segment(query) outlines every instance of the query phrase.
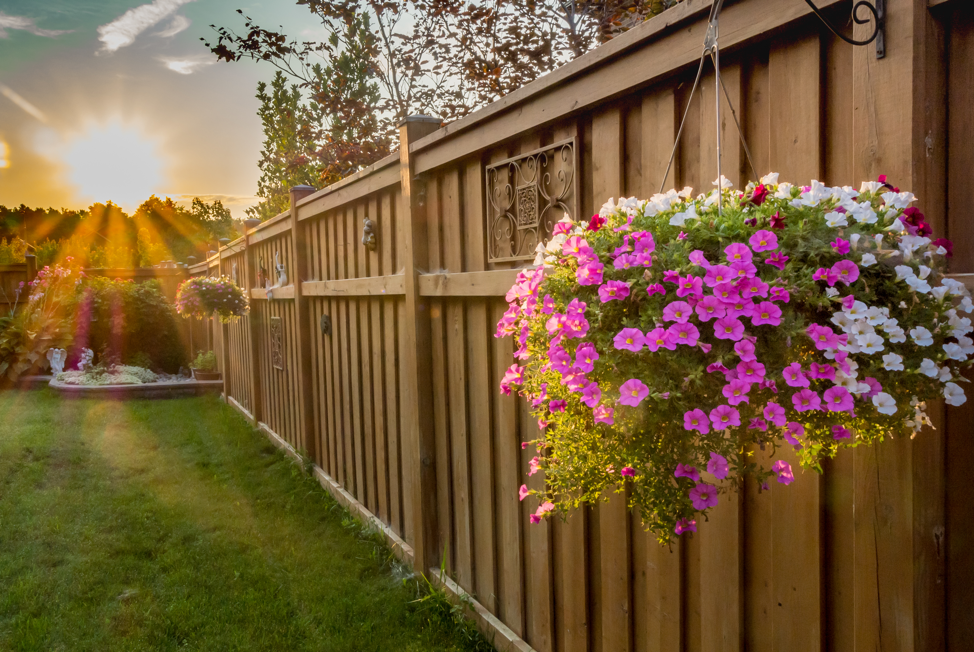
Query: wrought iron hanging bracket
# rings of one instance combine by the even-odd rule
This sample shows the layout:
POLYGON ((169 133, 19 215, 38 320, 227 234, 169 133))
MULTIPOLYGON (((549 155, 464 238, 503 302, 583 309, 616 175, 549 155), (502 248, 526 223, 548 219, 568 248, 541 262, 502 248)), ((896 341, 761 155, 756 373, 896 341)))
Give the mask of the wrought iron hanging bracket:
POLYGON ((877 59, 885 58, 885 38, 886 0, 874 0, 875 6, 866 0, 860 0, 853 5, 852 20, 859 25, 873 23, 874 27, 873 33, 866 40, 856 40, 848 37, 843 34, 825 18, 820 9, 810 0, 804 0, 815 14, 833 34, 850 44, 856 46, 863 46, 876 42, 876 55, 877 59), (866 17, 861 17, 861 10, 867 12, 866 17))

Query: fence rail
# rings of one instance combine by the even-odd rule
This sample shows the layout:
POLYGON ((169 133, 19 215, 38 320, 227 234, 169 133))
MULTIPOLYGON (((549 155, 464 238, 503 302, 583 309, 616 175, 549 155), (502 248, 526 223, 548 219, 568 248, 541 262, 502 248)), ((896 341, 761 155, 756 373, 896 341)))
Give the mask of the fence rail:
MULTIPOLYGON (((974 545, 974 509, 959 490, 974 459, 969 437, 974 408, 934 409, 938 428, 915 439, 846 451, 827 463, 824 475, 804 473, 790 487, 765 492, 749 481, 740 495, 727 496, 694 536, 664 549, 644 532, 619 495, 567 519, 528 526, 530 507, 516 499, 529 459, 519 444, 537 436, 536 425, 524 404, 496 390, 513 352, 510 341, 493 338, 493 328, 505 309, 504 295, 553 210, 589 216, 609 197, 652 195, 662 181, 702 44, 709 0, 687 0, 601 48, 454 124, 441 128, 431 119, 408 119, 400 128, 400 152, 327 189, 293 193, 290 208, 191 270, 195 274, 236 273, 253 298, 248 319, 212 329, 221 349, 228 399, 293 455, 309 454, 321 483, 360 516, 380 525, 394 550, 456 594, 474 596, 476 617, 502 649, 630 651, 661 650, 962 650, 974 628, 974 566, 965 558, 974 545), (567 189, 519 176, 518 161, 557 151, 544 162, 572 180, 567 189), (516 243, 496 221, 513 220, 523 229, 516 243), (363 245, 365 219, 372 223, 375 247, 363 245)), ((846 184, 885 175, 916 192, 935 229, 955 241, 952 271, 970 287, 974 272, 974 230, 967 208, 974 186, 974 83, 974 11, 968 3, 886 0, 887 55, 878 61, 872 48, 854 49, 829 34, 800 0, 741 0, 727 4, 721 19, 722 75, 759 172, 779 171, 784 179, 846 184)), ((693 104, 668 186, 708 188, 717 171, 714 78, 710 72, 693 104)), ((724 173, 739 187, 752 176, 724 99, 724 173)), ((838 25, 847 19, 851 1, 818 2, 838 25)), ((544 480, 536 473, 527 483, 538 488, 544 480)))

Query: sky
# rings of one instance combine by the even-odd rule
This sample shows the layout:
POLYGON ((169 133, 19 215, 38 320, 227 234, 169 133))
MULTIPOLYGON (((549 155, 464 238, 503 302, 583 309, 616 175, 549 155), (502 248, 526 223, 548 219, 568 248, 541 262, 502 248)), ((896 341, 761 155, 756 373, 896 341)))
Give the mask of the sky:
POLYGON ((0 205, 81 209, 95 202, 114 201, 130 213, 153 193, 188 204, 195 195, 207 201, 219 199, 240 219, 246 207, 255 204, 262 134, 255 94, 258 81, 270 81, 275 71, 269 64, 217 62, 199 39, 214 40, 213 24, 243 30, 239 8, 267 28, 282 27, 287 35, 305 40, 322 39, 325 30, 310 12, 288 0, 0 0, 0 205))

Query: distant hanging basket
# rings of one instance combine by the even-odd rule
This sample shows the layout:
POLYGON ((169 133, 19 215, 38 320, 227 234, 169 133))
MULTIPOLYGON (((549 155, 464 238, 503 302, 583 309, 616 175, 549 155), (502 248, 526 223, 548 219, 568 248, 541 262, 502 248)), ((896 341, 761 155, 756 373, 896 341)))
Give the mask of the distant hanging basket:
POLYGON ((208 277, 194 277, 186 280, 179 286, 176 297, 176 308, 178 313, 184 317, 194 317, 200 319, 207 319, 215 312, 219 315, 221 322, 225 323, 247 314, 249 307, 244 291, 229 278, 224 276, 218 278, 208 277))

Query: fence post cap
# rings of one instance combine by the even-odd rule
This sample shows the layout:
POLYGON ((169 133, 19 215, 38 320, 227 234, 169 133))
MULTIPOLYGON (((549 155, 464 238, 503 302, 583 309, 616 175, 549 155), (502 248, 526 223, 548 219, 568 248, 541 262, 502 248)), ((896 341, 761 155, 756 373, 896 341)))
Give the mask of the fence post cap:
POLYGON ((408 124, 413 124, 417 123, 428 124, 433 123, 438 125, 442 124, 442 119, 433 116, 423 115, 409 115, 402 119, 397 126, 398 127, 408 124))

